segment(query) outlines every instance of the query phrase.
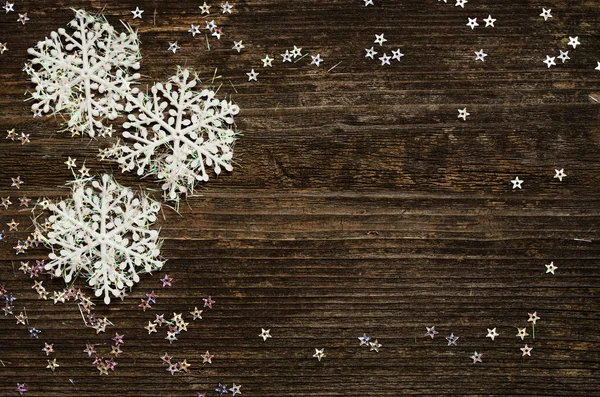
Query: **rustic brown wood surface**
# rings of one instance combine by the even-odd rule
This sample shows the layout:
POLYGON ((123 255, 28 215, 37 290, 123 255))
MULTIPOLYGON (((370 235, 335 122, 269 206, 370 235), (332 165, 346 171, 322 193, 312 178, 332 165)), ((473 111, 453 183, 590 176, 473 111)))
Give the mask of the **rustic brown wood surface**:
MULTIPOLYGON (((593 70, 600 58, 600 9, 596 0, 542 2, 471 0, 464 9, 433 0, 378 0, 367 8, 360 0, 236 1, 232 16, 216 14, 221 3, 210 0, 211 15, 201 16, 198 1, 15 1, 16 13, 0 14, 0 39, 10 49, 0 56, 0 129, 32 134, 30 145, 0 139, 0 197, 11 196, 12 206, 0 210, 0 222, 20 221, 19 232, 7 232, 6 244, 0 243, 0 283, 16 296, 15 315, 26 309, 30 326, 17 325, 14 316, 0 316, 0 396, 17 395, 16 384, 25 382, 28 396, 195 396, 203 391, 212 396, 217 383, 242 385, 243 396, 342 396, 455 395, 600 396, 600 246, 597 239, 600 222, 600 72, 593 70), (124 185, 151 189, 157 198, 159 185, 97 158, 97 152, 118 137, 93 140, 58 132, 61 120, 48 117, 33 119, 23 93, 32 87, 21 70, 27 58, 27 49, 72 19, 71 7, 103 12, 116 27, 120 18, 140 30, 143 83, 166 80, 180 64, 196 71, 206 86, 218 87, 242 108, 236 122, 243 134, 235 148, 236 169, 206 183, 175 212, 165 206, 159 225, 165 241, 162 253, 168 260, 162 272, 143 276, 125 300, 106 305, 97 300, 96 316, 106 316, 116 325, 99 334, 84 326, 76 304, 38 300, 31 279, 17 270, 21 261, 43 259, 48 251, 41 248, 16 256, 12 247, 32 231, 30 211, 18 205, 18 196, 57 198, 66 194, 64 185, 72 176, 63 163, 70 155, 96 173, 111 172, 124 185), (149 336, 143 327, 158 314, 184 313, 184 317, 208 295, 218 302, 171 345, 164 339, 165 329, 149 336), (116 371, 101 377, 83 349, 91 342, 107 357, 114 332, 126 335, 116 371), (380 32, 389 40, 377 52, 401 48, 405 58, 386 67, 364 57, 380 32), (221 40, 191 37, 188 26, 213 19, 225 30, 221 40), (307 58, 282 65, 280 54, 296 45, 325 59, 318 69, 307 58), (169 375, 159 358, 165 352, 192 365, 188 374, 169 375), (533 312, 540 316, 533 336, 521 341, 516 334, 533 312), (546 55, 558 56, 558 49, 569 50, 570 60, 549 69, 542 62, 546 55), (359 345, 357 338, 366 332, 383 344, 379 354, 359 345), (59 367, 54 374, 47 367, 44 342, 53 343, 59 367), (160 297, 146 313, 137 304, 151 289, 160 297), (274 68, 263 68, 260 60, 267 53, 275 57, 274 68), (424 337, 425 327, 434 325, 440 333, 434 340, 424 337), (166 273, 174 278, 172 288, 162 288, 159 279, 166 273), (496 28, 485 28, 482 19, 490 14, 497 19, 496 28), (484 63, 474 61, 474 52, 483 49, 489 54, 484 63), (460 337, 457 346, 448 347, 444 338, 452 333, 460 337), (465 123, 457 117, 457 109, 466 107, 471 114, 465 123), (208 350, 215 355, 212 364, 202 364, 201 354, 208 350), (231 49, 233 40, 242 40, 246 48, 239 54, 231 49), (9 181, 18 174, 25 183, 18 192, 9 181), (544 23, 540 7, 552 8, 553 18, 544 23), (567 46, 569 36, 578 36, 582 44, 575 49, 567 46), (519 175, 524 189, 513 190, 509 180, 519 175), (553 178, 555 168, 566 168, 563 183, 553 178), (312 357, 315 348, 326 348, 321 363, 312 357), (501 333, 494 342, 485 337, 489 327, 501 333), (131 18, 136 5, 145 10, 142 20, 131 18), (16 20, 23 11, 32 19, 24 27, 16 20), (258 336, 263 326, 274 336, 265 342, 258 336), (473 351, 483 353, 483 363, 471 364, 473 351), (29 337, 28 327, 43 330, 38 340, 29 337), (532 357, 521 357, 520 347, 533 346, 532 357), (247 82, 251 67, 260 73, 257 82, 247 82), (175 55, 166 50, 173 40, 182 47, 175 55), (473 30, 464 25, 475 16, 481 25, 473 30), (559 268, 554 276, 544 272, 551 261, 559 268)), ((64 288, 63 280, 41 276, 48 291, 64 288)))

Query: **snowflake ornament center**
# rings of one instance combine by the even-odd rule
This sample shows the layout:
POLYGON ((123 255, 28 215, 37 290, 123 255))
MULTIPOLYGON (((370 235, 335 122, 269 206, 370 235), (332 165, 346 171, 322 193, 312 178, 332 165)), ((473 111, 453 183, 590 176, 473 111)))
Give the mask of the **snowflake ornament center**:
POLYGON ((62 28, 51 34, 27 52, 34 57, 30 67, 25 68, 32 82, 36 84, 36 90, 31 95, 33 113, 62 113, 67 120, 67 127, 74 134, 87 134, 92 137, 104 128, 103 119, 114 120, 123 111, 124 105, 120 103, 127 93, 135 93, 139 90, 130 86, 141 77, 139 73, 130 74, 129 70, 136 70, 140 68, 139 38, 129 25, 123 24, 128 33, 118 33, 104 18, 93 16, 82 10, 76 10, 74 18, 68 25, 72 32, 62 28))
POLYGON ((97 296, 104 295, 105 304, 110 303, 110 296, 120 297, 124 289, 139 281, 139 272, 149 272, 160 269, 164 263, 160 258, 160 247, 162 243, 158 231, 149 228, 156 220, 156 215, 160 209, 160 204, 146 197, 139 197, 130 189, 119 185, 108 175, 103 175, 100 181, 93 181, 87 184, 81 180, 77 180, 72 189, 72 197, 56 204, 51 203, 48 207, 53 214, 48 218, 50 229, 43 238, 45 243, 51 246, 54 251, 48 255, 50 260, 45 266, 45 270, 52 270, 56 276, 62 276, 68 284, 79 275, 85 277, 97 296))
POLYGON ((128 121, 122 126, 127 130, 122 134, 126 141, 108 149, 104 156, 115 157, 121 165, 123 171, 137 169, 138 175, 151 174, 163 182, 162 186, 167 200, 178 201, 181 193, 189 194, 193 193, 195 183, 210 179, 206 168, 212 168, 218 176, 222 169, 232 171, 233 146, 238 134, 234 126, 234 116, 238 114, 240 108, 231 102, 215 98, 215 92, 207 89, 196 91, 197 80, 190 78, 190 72, 186 69, 179 69, 177 74, 165 83, 158 83, 151 87, 149 95, 140 92, 127 94, 127 104, 125 110, 128 114, 128 121), (132 146, 126 143, 133 142, 132 146))

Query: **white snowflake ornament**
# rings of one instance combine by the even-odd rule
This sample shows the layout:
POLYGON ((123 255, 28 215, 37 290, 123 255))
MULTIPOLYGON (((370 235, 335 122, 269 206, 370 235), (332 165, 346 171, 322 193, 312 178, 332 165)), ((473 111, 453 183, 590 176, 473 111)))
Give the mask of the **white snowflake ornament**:
POLYGON ((78 276, 84 277, 95 291, 96 297, 104 295, 104 303, 109 304, 111 295, 118 297, 125 289, 140 281, 139 272, 149 272, 160 269, 164 263, 160 257, 160 247, 162 242, 159 238, 159 231, 148 228, 156 221, 156 215, 160 209, 160 204, 144 196, 138 197, 131 189, 121 186, 110 176, 106 174, 99 180, 79 179, 74 182, 70 198, 57 203, 50 203, 47 208, 53 213, 48 219, 49 228, 46 233, 40 228, 44 243, 53 247, 44 269, 53 271, 55 276, 62 276, 68 283, 78 276))
POLYGON ((166 84, 157 83, 151 88, 149 96, 142 93, 127 95, 127 102, 128 121, 122 126, 127 130, 122 133, 126 141, 118 144, 107 151, 107 155, 116 158, 124 171, 136 169, 138 175, 153 175, 161 181, 166 200, 178 201, 180 193, 193 194, 195 182, 209 180, 207 168, 212 168, 218 176, 223 169, 231 172, 233 148, 237 133, 234 128, 234 117, 239 111, 239 107, 230 101, 217 99, 213 90, 205 89, 194 91, 197 82, 194 78, 190 79, 190 72, 186 69, 179 69, 177 74, 171 77, 166 84))
POLYGON ((68 24, 70 31, 62 28, 52 33, 27 52, 34 57, 31 62, 33 67, 27 70, 30 79, 36 86, 36 91, 31 93, 32 109, 33 113, 60 113, 66 118, 68 128, 74 135, 86 133, 93 138, 103 126, 103 119, 114 120, 124 108, 121 100, 128 93, 136 93, 138 89, 130 86, 141 77, 139 73, 130 73, 140 67, 139 39, 137 34, 129 25, 123 24, 127 32, 119 33, 104 18, 91 15, 82 10, 76 10, 74 19, 68 24))

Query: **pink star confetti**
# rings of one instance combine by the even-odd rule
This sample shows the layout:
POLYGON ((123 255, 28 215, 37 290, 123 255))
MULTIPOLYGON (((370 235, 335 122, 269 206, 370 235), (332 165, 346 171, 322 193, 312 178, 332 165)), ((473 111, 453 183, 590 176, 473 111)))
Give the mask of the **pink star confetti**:
POLYGON ((212 301, 211 296, 207 297, 209 298, 204 298, 204 307, 209 307, 207 308, 211 309, 213 308, 213 304, 217 302, 213 300, 212 301))
POLYGON ((169 277, 168 274, 164 274, 166 275, 160 280, 162 282, 162 286, 163 288, 168 286, 169 287, 173 286, 172 285, 173 278, 169 277))

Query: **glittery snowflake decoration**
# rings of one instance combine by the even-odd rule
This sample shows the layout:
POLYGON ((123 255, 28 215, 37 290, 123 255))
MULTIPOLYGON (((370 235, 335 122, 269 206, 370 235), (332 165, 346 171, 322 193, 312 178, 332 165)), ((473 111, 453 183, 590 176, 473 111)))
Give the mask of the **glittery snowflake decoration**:
POLYGON ((138 175, 153 175, 162 182, 162 188, 167 200, 178 201, 180 193, 193 194, 195 182, 209 180, 207 168, 212 168, 217 176, 224 169, 231 172, 233 148, 238 132, 234 131, 234 117, 239 111, 239 107, 230 101, 217 99, 213 90, 206 89, 195 91, 196 79, 190 79, 190 72, 186 69, 178 69, 177 74, 164 83, 157 83, 151 87, 149 94, 140 93, 128 95, 126 109, 128 113, 128 121, 122 126, 127 130, 123 132, 124 141, 105 151, 102 156, 116 158, 124 171, 136 169, 138 175))
POLYGON ((82 10, 76 10, 74 19, 68 24, 69 31, 62 28, 55 31, 27 52, 34 57, 24 70, 36 87, 30 98, 33 102, 32 111, 37 115, 53 113, 63 115, 67 120, 67 128, 73 135, 86 134, 92 137, 98 134, 105 135, 104 119, 114 120, 124 108, 121 100, 129 93, 137 93, 138 89, 130 86, 141 77, 139 73, 130 74, 131 70, 137 70, 140 66, 139 40, 136 32, 129 25, 123 24, 128 33, 118 33, 104 18, 91 15, 82 10))
POLYGON ((50 270, 57 276, 62 276, 67 283, 79 276, 85 277, 97 296, 104 295, 105 304, 110 304, 110 295, 117 297, 123 296, 125 288, 130 287, 140 279, 138 273, 149 272, 160 269, 164 263, 160 258, 160 248, 159 231, 148 229, 156 220, 156 216, 161 204, 146 197, 136 195, 131 189, 121 186, 110 176, 105 174, 98 180, 76 180, 73 185, 70 198, 57 203, 49 203, 48 208, 52 213, 48 219, 47 226, 42 229, 42 240, 54 250, 49 255, 50 261, 45 264, 45 269, 50 270))

